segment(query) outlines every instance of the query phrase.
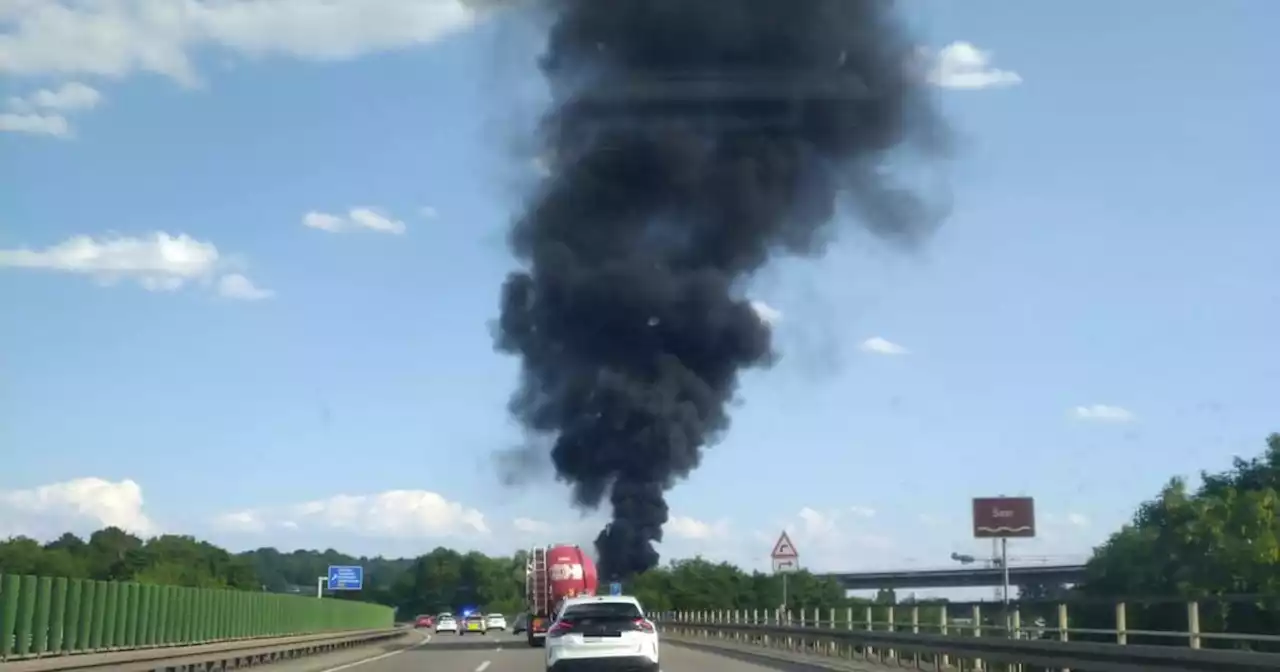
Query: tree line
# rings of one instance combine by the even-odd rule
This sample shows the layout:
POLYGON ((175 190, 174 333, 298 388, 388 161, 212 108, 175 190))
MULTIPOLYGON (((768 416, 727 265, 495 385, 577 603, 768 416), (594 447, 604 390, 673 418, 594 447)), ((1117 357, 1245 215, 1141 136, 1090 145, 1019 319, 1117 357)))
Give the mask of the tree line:
MULTIPOLYGON (((1140 606, 1144 600, 1169 603, 1173 599, 1216 599, 1221 606, 1201 620, 1237 631, 1280 631, 1280 440, 1280 434, 1272 434, 1262 455, 1249 460, 1236 459, 1230 471, 1202 474, 1202 484, 1193 491, 1183 479, 1173 478, 1154 498, 1140 505, 1132 520, 1092 552, 1083 584, 1070 589, 1059 586, 1023 586, 1022 598, 1096 602, 1126 599, 1140 606)), ((0 572, 279 592, 310 593, 331 564, 357 564, 365 567, 365 590, 336 595, 341 599, 361 599, 395 606, 403 616, 466 608, 515 613, 522 609, 525 551, 498 557, 440 547, 417 558, 354 557, 331 549, 284 552, 270 547, 236 554, 190 536, 164 535, 145 540, 116 528, 105 528, 84 539, 69 533, 47 543, 19 536, 0 543, 0 572)), ((653 610, 773 609, 783 601, 780 578, 696 558, 674 561, 630 580, 625 587, 653 610)), ((788 577, 788 604, 796 607, 830 609, 864 604, 866 600, 849 598, 833 579, 802 572, 788 577)), ((1129 627, 1183 629, 1185 612, 1165 606, 1131 614, 1129 627)), ((901 603, 891 591, 881 591, 874 602, 901 603)), ((1081 617, 1104 619, 1084 607, 1081 617)))

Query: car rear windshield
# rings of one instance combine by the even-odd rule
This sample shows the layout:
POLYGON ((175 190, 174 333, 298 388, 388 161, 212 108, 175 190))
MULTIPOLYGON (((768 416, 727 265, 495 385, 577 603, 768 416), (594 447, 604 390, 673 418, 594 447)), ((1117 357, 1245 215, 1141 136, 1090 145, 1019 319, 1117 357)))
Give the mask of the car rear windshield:
POLYGON ((630 620, 643 618, 643 613, 636 604, 629 602, 598 602, 569 606, 561 617, 565 620, 578 621, 597 621, 630 620))

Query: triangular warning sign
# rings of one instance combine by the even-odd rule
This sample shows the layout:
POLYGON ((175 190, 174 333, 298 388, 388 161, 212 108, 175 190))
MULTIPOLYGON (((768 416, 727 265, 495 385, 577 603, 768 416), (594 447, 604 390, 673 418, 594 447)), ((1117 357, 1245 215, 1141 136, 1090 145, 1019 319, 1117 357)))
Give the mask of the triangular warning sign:
POLYGON ((776 543, 771 554, 772 559, 798 558, 798 553, 794 545, 784 530, 776 543))

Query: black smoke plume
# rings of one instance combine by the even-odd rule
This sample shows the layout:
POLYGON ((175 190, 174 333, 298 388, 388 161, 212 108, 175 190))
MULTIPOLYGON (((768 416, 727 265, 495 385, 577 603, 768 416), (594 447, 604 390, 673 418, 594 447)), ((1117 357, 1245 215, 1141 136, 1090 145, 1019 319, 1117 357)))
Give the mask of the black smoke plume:
POLYGON ((511 401, 512 412, 527 428, 554 437, 550 455, 558 478, 572 485, 576 505, 594 509, 608 496, 613 520, 596 539, 601 575, 620 579, 654 567, 668 514, 664 493, 699 466, 702 451, 729 427, 726 406, 734 395, 740 370, 773 362, 770 328, 743 297, 743 283, 775 253, 819 254, 838 201, 849 204, 852 217, 879 236, 910 243, 939 221, 916 193, 891 182, 884 168, 907 149, 919 157, 940 156, 945 134, 931 104, 912 44, 887 0, 534 0, 553 20, 541 66, 555 100, 539 126, 549 173, 514 224, 509 243, 525 268, 508 276, 503 288, 497 347, 523 358, 522 385, 511 401))

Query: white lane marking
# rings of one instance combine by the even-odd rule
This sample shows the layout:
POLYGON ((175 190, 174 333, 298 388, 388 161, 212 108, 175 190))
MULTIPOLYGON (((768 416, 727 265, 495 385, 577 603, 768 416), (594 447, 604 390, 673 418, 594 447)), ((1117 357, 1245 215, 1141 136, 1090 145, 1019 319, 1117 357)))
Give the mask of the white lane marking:
POLYGON ((491 665, 490 661, 485 660, 476 668, 474 672, 483 672, 491 665))
POLYGON ((381 654, 368 658, 330 668, 320 671, 323 672, 337 672, 369 663, 385 659, 425 645, 431 640, 431 635, 426 635, 421 641, 405 648, 381 654))

